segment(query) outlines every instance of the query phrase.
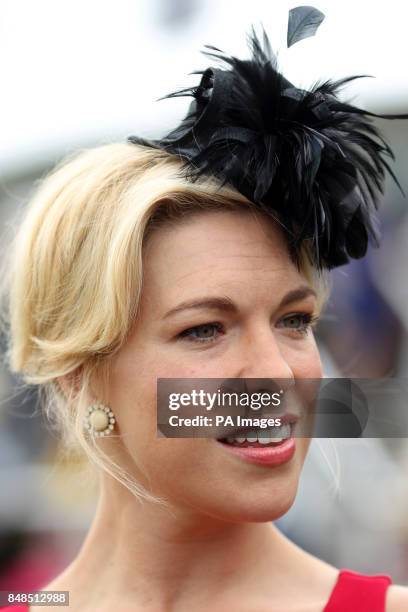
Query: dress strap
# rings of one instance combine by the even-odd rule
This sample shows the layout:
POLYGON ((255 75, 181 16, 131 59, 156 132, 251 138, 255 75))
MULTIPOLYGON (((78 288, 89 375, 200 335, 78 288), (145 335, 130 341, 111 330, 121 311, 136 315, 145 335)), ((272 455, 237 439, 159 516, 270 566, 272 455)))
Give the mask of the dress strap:
POLYGON ((363 612, 385 612, 385 601, 387 588, 392 582, 391 578, 387 575, 366 575, 344 569, 339 571, 337 581, 327 604, 324 609, 324 612, 344 612, 345 610, 363 612))

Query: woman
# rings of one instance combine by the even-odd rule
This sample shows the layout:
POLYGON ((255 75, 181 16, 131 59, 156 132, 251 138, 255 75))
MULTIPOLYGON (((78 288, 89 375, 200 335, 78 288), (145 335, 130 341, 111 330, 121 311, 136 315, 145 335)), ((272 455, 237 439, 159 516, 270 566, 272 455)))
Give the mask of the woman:
MULTIPOLYGON (((228 445, 214 438, 159 438, 156 434, 156 383, 158 378, 281 378, 289 381, 322 377, 322 367, 312 330, 327 296, 326 269, 343 262, 346 256, 361 256, 372 221, 362 204, 370 201, 365 191, 354 216, 335 218, 333 198, 338 189, 324 173, 329 156, 311 173, 320 178, 320 190, 313 193, 328 207, 318 234, 302 233, 294 207, 288 212, 296 186, 281 158, 278 190, 288 206, 280 209, 282 199, 266 207, 279 194, 260 178, 272 170, 255 163, 260 147, 247 142, 248 133, 229 131, 227 142, 257 149, 241 174, 236 174, 237 151, 220 144, 202 140, 210 128, 200 132, 190 112, 188 122, 160 143, 111 144, 83 152, 56 169, 44 182, 29 207, 15 241, 10 272, 10 366, 29 382, 47 390, 47 412, 58 421, 66 446, 79 446, 99 468, 100 495, 97 511, 81 549, 74 561, 44 589, 69 591, 69 609, 76 612, 143 611, 339 611, 395 612, 408 609, 408 590, 391 584, 387 576, 367 577, 330 566, 291 543, 273 524, 293 503, 310 439, 290 435, 264 444, 246 440, 228 445), (259 460, 250 460, 232 448, 256 446, 259 460), (261 462, 262 453, 276 453, 291 446, 278 461, 261 462), (188 135, 193 124, 194 140, 207 155, 198 160, 188 135), (326 236, 329 211, 337 224, 336 232, 326 236), (193 177, 182 174, 187 161, 198 174, 193 177)), ((220 75, 206 73, 196 96, 199 117, 203 117, 201 103, 220 75)), ((35 603, 20 610, 41 611, 35 603)))

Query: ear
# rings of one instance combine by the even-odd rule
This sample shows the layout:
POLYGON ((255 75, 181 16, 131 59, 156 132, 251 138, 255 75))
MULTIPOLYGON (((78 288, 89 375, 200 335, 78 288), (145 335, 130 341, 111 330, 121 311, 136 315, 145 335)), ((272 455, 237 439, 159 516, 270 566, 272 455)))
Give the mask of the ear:
POLYGON ((67 399, 74 397, 78 394, 81 387, 82 379, 82 365, 77 368, 69 373, 57 378, 57 384, 60 390, 67 399))

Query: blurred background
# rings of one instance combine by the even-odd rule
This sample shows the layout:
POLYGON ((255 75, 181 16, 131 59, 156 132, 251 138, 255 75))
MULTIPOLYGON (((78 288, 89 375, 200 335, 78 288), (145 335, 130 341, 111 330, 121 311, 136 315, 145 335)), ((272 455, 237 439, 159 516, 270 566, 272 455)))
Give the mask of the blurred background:
MULTIPOLYGON (((13 233, 18 217, 38 182, 64 155, 79 148, 126 139, 131 133, 153 138, 162 135, 185 115, 188 99, 155 101, 163 95, 198 82, 189 73, 212 63, 199 53, 206 43, 240 56, 247 54, 245 36, 251 25, 265 25, 282 70, 296 86, 308 88, 317 80, 359 74, 375 76, 352 82, 342 96, 359 106, 378 113, 408 113, 408 89, 406 21, 408 9, 405 2, 314 1, 314 5, 327 15, 316 36, 286 50, 287 13, 297 2, 206 0, 45 0, 2 0, 0 7, 0 135, 0 221, 3 247, 13 233)), ((295 507, 278 523, 284 532, 305 549, 337 566, 369 573, 389 573, 397 583, 408 584, 408 444, 404 438, 313 440, 295 507)), ((95 504, 95 491, 83 483, 78 462, 57 463, 58 437, 49 431, 39 408, 36 389, 25 389, 0 365, 0 589, 30 589, 42 586, 63 569, 77 553, 91 520, 95 504)), ((326 376, 374 377, 407 377, 408 363, 407 325, 408 201, 388 179, 381 211, 383 238, 381 250, 371 249, 367 258, 333 271, 333 293, 317 331, 326 376)), ((408 192, 408 121, 376 121, 397 156, 393 168, 404 190, 408 192)))

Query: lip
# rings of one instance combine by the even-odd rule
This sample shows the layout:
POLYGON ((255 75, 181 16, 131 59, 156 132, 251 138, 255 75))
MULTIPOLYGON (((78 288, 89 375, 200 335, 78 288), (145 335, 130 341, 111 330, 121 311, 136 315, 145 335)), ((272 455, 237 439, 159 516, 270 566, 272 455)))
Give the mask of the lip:
POLYGON ((241 447, 229 445, 217 440, 215 440, 225 451, 231 453, 241 459, 248 462, 272 467, 282 465, 289 462, 294 456, 296 449, 296 442, 294 437, 290 437, 278 445, 263 448, 253 447, 241 447))

